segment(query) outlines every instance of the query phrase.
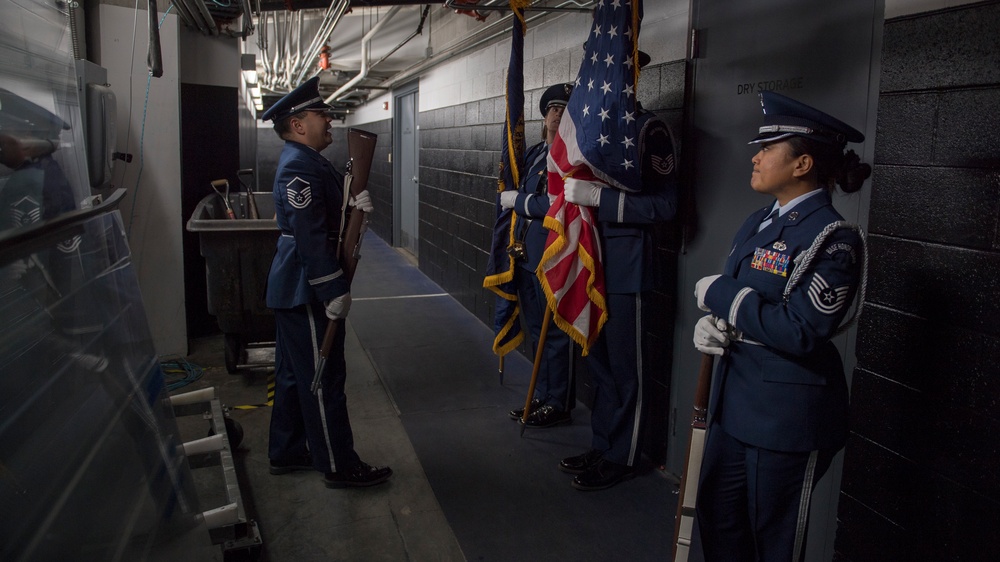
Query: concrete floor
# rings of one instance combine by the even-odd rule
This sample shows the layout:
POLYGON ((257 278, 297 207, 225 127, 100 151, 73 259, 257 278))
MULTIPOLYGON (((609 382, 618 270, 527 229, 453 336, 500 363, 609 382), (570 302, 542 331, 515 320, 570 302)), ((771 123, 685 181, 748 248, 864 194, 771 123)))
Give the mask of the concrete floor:
MULTIPOLYGON (((242 444, 234 455, 248 514, 257 522, 263 543, 263 560, 274 562, 299 562, 337 560, 427 560, 456 561, 465 560, 458 543, 434 495, 399 418, 353 330, 347 333, 348 382, 347 391, 357 451, 368 463, 392 466, 394 474, 389 483, 367 489, 330 490, 324 486, 321 473, 303 471, 275 477, 268 473, 267 442, 270 407, 240 409, 235 406, 253 406, 267 401, 267 385, 274 369, 267 367, 245 367, 240 374, 228 374, 224 366, 222 336, 193 341, 189 361, 206 369, 201 380, 177 392, 212 386, 244 433, 242 444)), ((273 349, 249 350, 250 362, 266 363, 273 362, 273 349)), ((199 487, 200 494, 217 479, 209 475, 202 477, 198 473, 209 469, 194 470, 195 479, 212 479, 199 487)), ((191 423, 179 418, 182 428, 191 423)))
MULTIPOLYGON (((572 424, 544 430, 528 430, 523 437, 505 412, 524 401, 532 364, 518 354, 507 356, 503 385, 498 382, 496 358, 489 349, 493 332, 415 268, 411 259, 368 234, 353 291, 354 301, 347 325, 348 402, 357 450, 366 463, 391 466, 395 473, 388 483, 368 489, 331 490, 324 487, 321 474, 304 471, 276 477, 268 473, 267 440, 270 409, 265 404, 274 348, 250 349, 248 364, 232 375, 224 367, 222 335, 193 341, 187 361, 205 369, 202 378, 173 393, 212 386, 231 417, 242 427, 245 437, 234 455, 248 514, 258 524, 263 544, 260 560, 279 562, 345 561, 572 560, 661 560, 669 558, 677 496, 675 482, 664 472, 646 462, 638 477, 603 492, 578 492, 569 485, 571 477, 557 470, 558 459, 585 451, 590 443, 589 410, 578 405, 572 424)), ((203 437, 206 421, 177 418, 183 435, 203 437)), ((213 508, 212 483, 201 482, 202 509, 213 508)), ((246 554, 230 550, 227 560, 246 554)))

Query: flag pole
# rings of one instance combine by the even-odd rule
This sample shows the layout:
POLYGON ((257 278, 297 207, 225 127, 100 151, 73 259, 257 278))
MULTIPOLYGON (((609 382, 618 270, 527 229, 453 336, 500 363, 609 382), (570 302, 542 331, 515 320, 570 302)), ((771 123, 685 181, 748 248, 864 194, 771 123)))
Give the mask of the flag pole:
POLYGON ((552 309, 546 306, 537 346, 531 379, 529 385, 524 410, 522 414, 520 434, 523 437, 527 419, 530 413, 530 409, 544 350, 544 346, 552 314, 552 309))
POLYGON ((501 386, 503 385, 504 371, 504 355, 500 355, 499 358, 498 372, 499 374, 499 382, 501 386))

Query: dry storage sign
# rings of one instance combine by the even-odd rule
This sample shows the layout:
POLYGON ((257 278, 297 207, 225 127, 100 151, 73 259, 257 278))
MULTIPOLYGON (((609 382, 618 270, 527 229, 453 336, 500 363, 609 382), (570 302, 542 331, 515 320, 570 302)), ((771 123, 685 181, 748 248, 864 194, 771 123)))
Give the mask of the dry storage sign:
POLYGON ((737 95, 750 94, 756 94, 763 91, 778 91, 800 89, 804 87, 804 78, 801 76, 786 79, 772 80, 765 80, 748 83, 742 83, 737 85, 737 95))

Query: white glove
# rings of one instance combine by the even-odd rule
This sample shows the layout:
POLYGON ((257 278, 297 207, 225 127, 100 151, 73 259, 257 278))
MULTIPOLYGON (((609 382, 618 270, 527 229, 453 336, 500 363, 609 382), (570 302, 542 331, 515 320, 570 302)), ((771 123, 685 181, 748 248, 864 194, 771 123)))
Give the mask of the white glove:
POLYGON ((696 284, 694 293, 697 300, 698 308, 703 311, 710 312, 712 311, 705 305, 705 297, 710 286, 713 282, 721 276, 717 274, 701 278, 696 284))
POLYGON ((351 295, 349 291, 347 293, 330 300, 325 303, 326 315, 330 320, 336 320, 344 318, 347 316, 351 306, 351 295))
POLYGON ((728 326, 725 320, 717 318, 711 315, 706 315, 697 321, 694 331, 693 343, 696 349, 703 353, 713 355, 723 355, 726 347, 729 345, 729 338, 726 332, 728 326))
POLYGON ((500 204, 503 209, 511 209, 515 206, 516 198, 519 193, 515 190, 507 190, 500 193, 500 204))
POLYGON ((566 178, 564 186, 564 196, 566 201, 579 205, 596 207, 600 205, 601 192, 605 187, 604 185, 570 178, 566 178))
POLYGON ((368 190, 364 190, 356 196, 358 197, 352 197, 349 202, 350 205, 366 213, 370 213, 374 210, 368 190))

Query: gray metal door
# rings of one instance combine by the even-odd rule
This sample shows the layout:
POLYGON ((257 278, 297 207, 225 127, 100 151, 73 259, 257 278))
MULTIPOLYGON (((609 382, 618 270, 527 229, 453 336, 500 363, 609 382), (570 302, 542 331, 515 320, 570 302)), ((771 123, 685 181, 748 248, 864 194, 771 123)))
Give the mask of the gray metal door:
POLYGON ((419 196, 419 159, 418 126, 417 122, 418 92, 414 90, 396 98, 396 110, 399 135, 397 144, 398 166, 399 205, 397 245, 417 257, 419 234, 418 230, 419 196))
MULTIPOLYGON (((680 261, 678 323, 676 333, 671 396, 673 417, 668 462, 669 471, 680 474, 686 451, 695 383, 700 357, 691 344, 694 324, 703 313, 696 308, 692 293, 697 279, 721 271, 734 233, 750 213, 774 200, 756 193, 748 186, 755 149, 745 143, 756 135, 762 116, 758 93, 763 89, 774 90, 823 109, 865 132, 867 143, 850 146, 867 162, 872 162, 883 10, 883 0, 843 0, 838 2, 790 0, 696 0, 692 12, 695 50, 693 57, 693 88, 688 110, 691 124, 684 156, 693 160, 692 187, 697 202, 699 232, 680 261)), ((807 560, 831 560, 841 462, 839 457, 814 493, 807 560)), ((858 195, 834 195, 835 205, 847 220, 866 225, 869 184, 858 195)), ((853 329, 839 340, 849 377, 854 365, 853 329)))

